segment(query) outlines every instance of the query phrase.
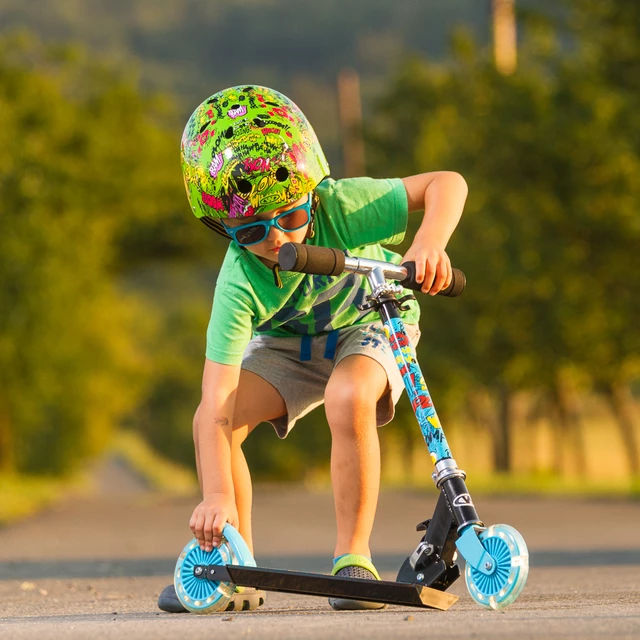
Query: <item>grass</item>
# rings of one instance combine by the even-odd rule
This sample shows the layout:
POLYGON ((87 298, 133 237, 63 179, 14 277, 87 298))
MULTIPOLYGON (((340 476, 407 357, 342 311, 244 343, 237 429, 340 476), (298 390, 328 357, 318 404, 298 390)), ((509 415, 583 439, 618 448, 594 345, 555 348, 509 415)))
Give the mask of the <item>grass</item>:
POLYGON ((503 495, 534 495, 557 496, 610 497, 617 497, 640 498, 640 478, 617 478, 613 480, 571 477, 559 477, 552 474, 505 474, 491 473, 489 474, 477 474, 468 478, 468 484, 471 491, 480 494, 503 495))
MULTIPOLYGON (((473 443, 473 452, 465 452, 464 442, 455 442, 454 450, 463 449, 460 466, 468 471, 467 485, 473 494, 608 497, 640 499, 640 477, 631 477, 627 474, 608 475, 591 473, 585 478, 569 473, 560 476, 552 473, 517 471, 508 475, 491 472, 488 463, 472 465, 478 457, 487 457, 487 447, 478 436, 473 443)), ((0 526, 25 518, 49 506, 73 491, 90 486, 90 470, 63 478, 0 474, 0 526)), ((170 495, 194 495, 198 490, 197 479, 192 471, 169 461, 156 452, 136 433, 124 431, 115 435, 109 452, 121 458, 145 479, 151 489, 170 495)), ((413 460, 409 462, 399 449, 395 451, 390 440, 385 448, 382 485, 384 489, 410 489, 432 487, 431 475, 432 465, 424 447, 417 448, 413 460)), ((330 475, 327 467, 309 473, 303 481, 306 488, 313 490, 330 490, 330 475)), ((621 460, 620 448, 613 453, 611 463, 621 460)), ((614 469, 620 465, 600 464, 599 469, 614 469)), ((532 448, 519 447, 530 453, 532 448)), ((597 465, 591 464, 592 471, 597 465)))
MULTIPOLYGON (((471 492, 476 495, 515 496, 519 495, 534 496, 578 496, 589 498, 611 497, 640 499, 640 478, 618 477, 609 479, 599 478, 581 478, 574 476, 565 477, 543 472, 533 473, 514 472, 510 474, 491 472, 481 469, 473 469, 467 476, 466 484, 471 492)), ((421 474, 413 473, 409 475, 404 473, 382 474, 381 490, 434 490, 434 485, 431 475, 432 468, 425 463, 421 474)), ((303 486, 312 491, 331 491, 330 471, 321 468, 306 475, 303 486)))
MULTIPOLYGON (((602 479, 570 477, 562 477, 551 474, 503 473, 474 471, 467 474, 466 483, 469 491, 475 495, 510 496, 542 496, 598 498, 610 497, 615 498, 640 499, 640 478, 632 479, 617 478, 609 481, 602 479)), ((402 479, 396 478, 383 480, 380 487, 384 490, 431 490, 435 488, 429 473, 420 478, 402 479)), ((315 475, 307 485, 312 489, 322 489, 331 490, 330 479, 315 475)))
MULTIPOLYGON (((465 420, 451 421, 445 426, 448 442, 459 467, 467 472, 467 485, 473 494, 608 497, 640 499, 640 476, 634 476, 619 428, 602 399, 586 398, 581 430, 581 448, 571 434, 559 431, 557 425, 543 417, 527 421, 521 417, 527 413, 531 399, 523 395, 518 406, 511 432, 511 474, 498 473, 493 470, 492 438, 489 429, 465 420)), ((411 447, 396 433, 382 429, 380 433, 382 449, 382 471, 383 485, 390 488, 433 486, 431 475, 434 466, 422 441, 414 437, 411 447)))
POLYGON ((0 526, 29 516, 43 509, 62 498, 72 487, 77 486, 80 480, 78 476, 63 479, 59 478, 38 476, 29 476, 13 474, 2 474, 0 478, 0 526))
POLYGON ((166 459, 156 452, 136 433, 129 431, 120 431, 115 437, 112 444, 111 451, 123 459, 138 473, 144 478, 153 490, 172 495, 192 495, 198 491, 198 484, 194 473, 188 469, 166 459))
MULTIPOLYGON (((0 474, 0 527, 28 517, 50 506, 72 492, 85 494, 92 491, 91 470, 85 470, 67 477, 55 477, 15 474, 0 474)), ((190 470, 170 462, 152 450, 140 436, 131 432, 121 432, 115 435, 107 455, 112 454, 124 459, 134 470, 144 478, 150 488, 156 491, 171 495, 192 495, 198 491, 197 479, 190 470)))

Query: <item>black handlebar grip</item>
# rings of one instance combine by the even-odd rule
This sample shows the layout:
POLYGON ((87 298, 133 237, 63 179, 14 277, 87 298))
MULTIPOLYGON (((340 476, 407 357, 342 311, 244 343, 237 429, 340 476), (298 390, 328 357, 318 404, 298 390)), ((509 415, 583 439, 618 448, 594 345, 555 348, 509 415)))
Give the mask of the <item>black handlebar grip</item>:
MULTIPOLYGON (((437 295, 452 297, 456 297, 462 294, 466 285, 466 276, 461 270, 453 268, 452 271, 452 280, 449 286, 445 289, 440 291, 437 295)), ((415 267, 415 262, 402 263, 408 272, 407 277, 398 284, 409 289, 420 291, 423 283, 417 283, 415 279, 416 272, 415 267)))
POLYGON ((344 270, 345 260, 345 254, 341 251, 335 249, 297 243, 286 243, 281 248, 278 255, 278 261, 281 269, 285 271, 335 276, 342 274, 344 270))

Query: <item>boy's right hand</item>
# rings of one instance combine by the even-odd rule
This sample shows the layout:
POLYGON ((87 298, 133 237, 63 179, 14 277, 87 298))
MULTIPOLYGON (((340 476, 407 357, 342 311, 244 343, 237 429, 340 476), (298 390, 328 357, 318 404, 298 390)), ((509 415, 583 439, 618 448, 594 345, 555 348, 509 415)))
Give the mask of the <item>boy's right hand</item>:
POLYGON ((234 495, 222 493, 215 493, 207 496, 194 510, 189 525, 202 550, 208 552, 221 543, 223 527, 227 522, 238 529, 239 520, 234 495))

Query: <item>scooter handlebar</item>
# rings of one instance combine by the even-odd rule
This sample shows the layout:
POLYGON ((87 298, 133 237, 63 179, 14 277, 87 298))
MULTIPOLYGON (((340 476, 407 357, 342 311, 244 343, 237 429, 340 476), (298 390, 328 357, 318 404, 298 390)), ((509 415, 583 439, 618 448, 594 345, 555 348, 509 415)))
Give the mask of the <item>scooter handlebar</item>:
POLYGON ((343 273, 345 265, 345 254, 341 251, 335 249, 297 243, 287 243, 282 246, 278 255, 279 264, 282 270, 321 275, 330 275, 335 276, 343 273))
MULTIPOLYGON (((466 276, 460 269, 452 268, 452 279, 450 285, 446 288, 438 292, 438 295, 450 297, 456 297, 462 294, 466 285, 466 276)), ((407 277, 399 283, 403 287, 417 291, 421 291, 422 283, 418 283, 415 279, 416 273, 415 262, 402 263, 407 271, 407 277)))
MULTIPOLYGON (((281 247, 278 257, 280 268, 285 271, 289 271, 312 274, 335 276, 342 274, 346 270, 351 271, 361 271, 349 265, 345 270, 346 261, 359 260, 351 258, 346 258, 344 252, 336 249, 297 243, 286 243, 281 247)), ((466 278, 464 273, 458 269, 453 269, 452 282, 448 287, 436 294, 451 297, 457 297, 462 293, 466 285, 466 278)), ((406 277, 398 282, 402 286, 417 291, 421 291, 422 283, 417 283, 415 279, 415 262, 408 262, 401 265, 400 269, 406 272, 406 277)), ((362 260, 368 264, 392 267, 394 271, 399 272, 398 266, 374 261, 362 260)))

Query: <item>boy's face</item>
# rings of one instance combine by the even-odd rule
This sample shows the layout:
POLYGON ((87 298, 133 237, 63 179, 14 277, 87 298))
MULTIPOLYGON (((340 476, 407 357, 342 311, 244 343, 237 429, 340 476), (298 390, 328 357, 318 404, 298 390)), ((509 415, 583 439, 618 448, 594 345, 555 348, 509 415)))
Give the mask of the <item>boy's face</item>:
MULTIPOLYGON (((267 234, 264 240, 253 244, 243 245, 249 251, 258 257, 269 268, 273 267, 278 261, 278 254, 282 245, 288 242, 303 243, 308 230, 309 222, 308 217, 306 222, 299 228, 288 231, 283 231, 275 225, 270 226, 267 234)), ((272 211, 240 219, 224 219, 224 225, 229 230, 235 230, 249 227, 257 222, 266 222, 285 212, 297 209, 295 216, 303 216, 299 219, 304 222, 305 216, 305 206, 311 202, 310 193, 297 200, 272 211)), ((282 226, 287 226, 282 218, 282 226)))

